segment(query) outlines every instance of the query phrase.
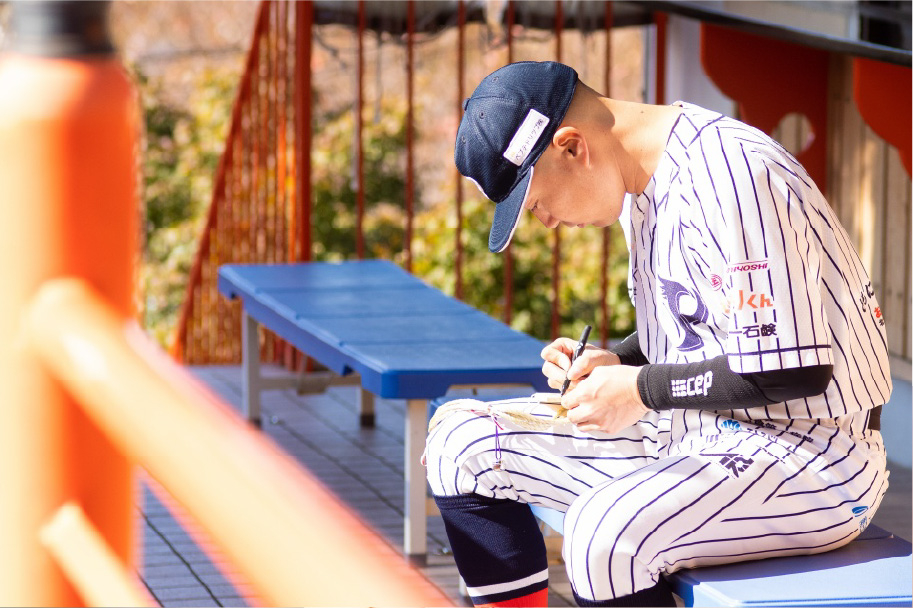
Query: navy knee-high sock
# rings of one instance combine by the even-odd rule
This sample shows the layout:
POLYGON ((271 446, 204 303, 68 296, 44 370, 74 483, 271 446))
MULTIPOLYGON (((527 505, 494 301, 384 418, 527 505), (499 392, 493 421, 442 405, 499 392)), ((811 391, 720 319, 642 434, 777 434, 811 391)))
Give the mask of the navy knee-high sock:
POLYGON ((536 520, 527 504, 471 494, 452 496, 433 496, 442 515, 457 567, 468 589, 474 605, 496 604, 523 605, 522 598, 530 597, 528 605, 544 605, 548 586, 548 570, 545 544, 536 520))

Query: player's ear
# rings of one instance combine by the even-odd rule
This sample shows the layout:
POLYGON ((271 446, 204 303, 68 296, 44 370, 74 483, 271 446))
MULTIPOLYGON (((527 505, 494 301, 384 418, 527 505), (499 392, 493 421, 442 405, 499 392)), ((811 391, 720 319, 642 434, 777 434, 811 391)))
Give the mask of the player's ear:
POLYGON ((565 160, 582 162, 586 165, 589 161, 589 153, 586 140, 580 130, 575 127, 569 126, 559 127, 553 137, 553 143, 558 149, 561 155, 565 160))

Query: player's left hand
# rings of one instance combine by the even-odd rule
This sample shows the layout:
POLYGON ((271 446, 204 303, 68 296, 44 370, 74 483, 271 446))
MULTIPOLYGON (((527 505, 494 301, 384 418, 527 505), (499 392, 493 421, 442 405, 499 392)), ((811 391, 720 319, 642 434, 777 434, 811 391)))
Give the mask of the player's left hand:
POLYGON ((566 392, 562 399, 562 406, 568 409, 567 418, 582 431, 586 432, 598 430, 609 433, 616 433, 640 420, 644 414, 650 410, 642 403, 637 386, 637 377, 640 367, 619 365, 597 367, 574 387, 566 392))

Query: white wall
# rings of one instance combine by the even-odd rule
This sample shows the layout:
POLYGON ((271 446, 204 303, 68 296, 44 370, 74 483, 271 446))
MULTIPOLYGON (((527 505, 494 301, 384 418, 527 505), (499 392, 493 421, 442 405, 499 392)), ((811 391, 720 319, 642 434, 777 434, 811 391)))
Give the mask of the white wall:
POLYGON ((733 101, 721 93, 704 72, 700 60, 700 25, 698 21, 670 14, 668 18, 666 32, 666 101, 670 103, 677 100, 686 101, 729 116, 733 116, 737 106, 733 101))

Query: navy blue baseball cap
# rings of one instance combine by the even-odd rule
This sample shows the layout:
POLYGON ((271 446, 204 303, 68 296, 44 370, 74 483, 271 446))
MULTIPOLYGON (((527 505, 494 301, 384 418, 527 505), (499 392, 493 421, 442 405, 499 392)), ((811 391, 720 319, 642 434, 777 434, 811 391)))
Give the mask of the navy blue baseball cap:
POLYGON ((464 103, 464 113, 458 130, 455 148, 455 162, 460 173, 474 182, 485 196, 496 203, 494 217, 489 239, 489 250, 496 253, 506 248, 518 223, 528 192, 534 166, 563 120, 572 100, 578 80, 577 72, 566 65, 554 62, 519 62, 505 66, 487 76, 464 103))

